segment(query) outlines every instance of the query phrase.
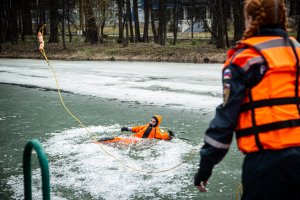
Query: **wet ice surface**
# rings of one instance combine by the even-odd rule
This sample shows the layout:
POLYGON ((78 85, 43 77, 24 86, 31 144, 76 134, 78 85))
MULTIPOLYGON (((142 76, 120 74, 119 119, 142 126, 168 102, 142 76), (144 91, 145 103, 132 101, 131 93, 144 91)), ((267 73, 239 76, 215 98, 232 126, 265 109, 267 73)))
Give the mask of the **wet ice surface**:
MULTIPOLYGON (((190 183, 189 177, 190 171, 193 167, 190 163, 185 163, 180 166, 181 170, 170 169, 182 163, 188 156, 195 152, 195 147, 181 140, 163 141, 141 139, 139 143, 128 145, 103 145, 87 142, 95 136, 101 135, 105 135, 120 129, 120 124, 107 127, 100 126, 92 127, 88 127, 92 135, 83 135, 84 129, 80 128, 64 131, 60 133, 56 133, 43 145, 49 157, 51 180, 51 193, 52 199, 128 199, 166 197, 170 199, 176 199, 179 195, 183 195, 183 191, 190 183), (113 155, 104 154, 101 148, 113 155), (138 172, 136 170, 152 172, 153 173, 144 173, 138 172)), ((8 182, 15 192, 13 198, 18 199, 23 198, 22 176, 11 176, 8 182)), ((40 169, 33 170, 33 199, 38 199, 41 195, 39 190, 40 186, 40 169)))
MULTIPOLYGON (((156 105, 192 109, 214 109, 214 106, 221 102, 221 64, 198 64, 176 63, 160 63, 138 62, 111 62, 79 61, 50 61, 51 65, 56 73, 60 89, 78 94, 94 96, 132 102, 133 101, 145 105, 156 105)), ((8 83, 24 85, 31 87, 40 87, 50 89, 56 89, 56 86, 52 71, 47 66, 46 62, 42 60, 20 60, 0 59, 0 83, 8 83)))

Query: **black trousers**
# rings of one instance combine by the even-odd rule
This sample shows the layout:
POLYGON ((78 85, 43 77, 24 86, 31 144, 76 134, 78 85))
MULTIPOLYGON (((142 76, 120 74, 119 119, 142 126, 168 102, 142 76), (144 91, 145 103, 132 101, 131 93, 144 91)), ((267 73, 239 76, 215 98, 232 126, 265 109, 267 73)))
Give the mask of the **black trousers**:
POLYGON ((244 160, 242 176, 243 190, 242 200, 300 200, 300 148, 298 147, 275 151, 266 151, 254 153, 246 155, 244 160))

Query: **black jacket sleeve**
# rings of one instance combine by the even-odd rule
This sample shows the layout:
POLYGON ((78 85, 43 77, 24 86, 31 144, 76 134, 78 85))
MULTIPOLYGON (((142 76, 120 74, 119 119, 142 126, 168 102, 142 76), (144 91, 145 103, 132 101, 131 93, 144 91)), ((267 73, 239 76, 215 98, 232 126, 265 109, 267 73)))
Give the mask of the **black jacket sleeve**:
POLYGON ((195 176, 195 185, 199 185, 200 182, 208 180, 213 168, 213 166, 222 160, 228 151, 233 137, 233 133, 236 126, 236 122, 238 118, 240 110, 240 106, 242 102, 245 95, 246 89, 246 84, 247 74, 241 67, 230 65, 223 69, 223 103, 216 108, 216 112, 214 117, 205 133, 204 144, 200 152, 201 158, 198 172, 195 176))
POLYGON ((201 158, 205 160, 209 160, 215 164, 217 164, 225 155, 228 150, 233 138, 233 134, 240 111, 240 107, 246 92, 246 85, 247 75, 245 71, 241 68, 237 66, 231 65, 223 69, 223 103, 216 108, 216 112, 214 117, 205 133, 204 143, 205 143, 201 150, 201 158))
POLYGON ((265 67, 265 60, 260 63, 253 63, 247 71, 240 67, 233 64, 228 65, 223 71, 223 104, 219 105, 216 109, 215 117, 214 117, 205 133, 204 144, 200 151, 200 160, 199 169, 195 177, 195 185, 199 185, 201 181, 207 181, 211 174, 214 166, 216 164, 222 160, 228 151, 233 138, 233 135, 239 115, 240 107, 248 89, 250 89, 259 83, 268 69, 265 67))

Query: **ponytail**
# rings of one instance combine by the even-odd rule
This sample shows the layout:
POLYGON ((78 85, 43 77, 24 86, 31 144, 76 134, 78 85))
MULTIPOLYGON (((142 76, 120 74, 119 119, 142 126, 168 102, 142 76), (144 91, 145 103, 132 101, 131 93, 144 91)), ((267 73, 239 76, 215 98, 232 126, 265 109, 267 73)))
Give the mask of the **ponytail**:
POLYGON ((252 17, 252 21, 251 23, 244 32, 243 36, 243 40, 253 36, 262 26, 275 25, 281 26, 284 30, 287 30, 287 23, 286 8, 283 0, 246 0, 244 6, 244 14, 247 15, 243 17, 251 16, 252 17))

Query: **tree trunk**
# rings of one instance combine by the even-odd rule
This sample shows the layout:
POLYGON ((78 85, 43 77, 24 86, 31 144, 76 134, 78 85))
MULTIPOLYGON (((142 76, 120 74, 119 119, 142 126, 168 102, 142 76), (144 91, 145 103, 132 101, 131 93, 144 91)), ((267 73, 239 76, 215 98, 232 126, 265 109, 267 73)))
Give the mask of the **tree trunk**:
POLYGON ((149 0, 150 9, 151 23, 152 30, 153 36, 154 39, 153 39, 155 43, 158 43, 157 34, 155 24, 153 10, 152 4, 152 0, 149 0))
POLYGON ((218 17, 216 6, 216 0, 212 1, 214 2, 214 6, 210 8, 212 15, 211 29, 209 29, 211 34, 211 38, 209 43, 215 45, 217 40, 218 30, 218 24, 217 26, 219 19, 216 17, 218 17))
POLYGON ((23 6, 22 12, 22 16, 23 30, 23 34, 26 36, 31 35, 33 34, 32 30, 32 26, 31 11, 31 4, 26 1, 27 0, 22 0, 22 8, 23 6))
POLYGON ((173 16, 173 45, 176 45, 177 44, 177 40, 178 24, 178 0, 174 0, 173 16))
POLYGON ((22 2, 20 2, 17 15, 18 17, 18 28, 19 32, 21 35, 21 41, 25 42, 25 37, 23 28, 22 15, 22 10, 23 10, 22 6, 22 2))
POLYGON ((66 17, 65 10, 65 0, 62 0, 62 12, 63 10, 62 17, 62 34, 63 48, 66 49, 68 48, 66 48, 65 35, 65 15, 66 17))
POLYGON ((8 18, 8 34, 12 45, 13 43, 13 45, 17 44, 18 38, 18 31, 17 14, 17 2, 15 1, 11 1, 10 4, 8 18))
POLYGON ((55 0, 51 2, 53 3, 52 4, 50 10, 50 37, 48 42, 51 43, 58 43, 59 39, 58 38, 58 2, 59 1, 55 0))
POLYGON ((233 12, 234 24, 233 22, 234 28, 234 36, 232 41, 232 45, 233 44, 240 40, 242 37, 244 29, 244 25, 243 10, 243 5, 241 1, 239 0, 233 0, 232 6, 233 8, 233 12))
POLYGON ((100 29, 101 41, 99 42, 103 43, 104 41, 104 30, 105 24, 105 20, 103 20, 100 26, 100 29))
POLYGON ((225 20, 224 25, 224 30, 225 34, 224 32, 225 36, 226 45, 229 49, 230 46, 230 43, 228 33, 228 27, 227 20, 225 20))
POLYGON ((68 29, 69 37, 69 42, 72 42, 72 36, 70 24, 70 13, 69 6, 70 8, 69 4, 69 0, 67 0, 67 11, 66 9, 67 13, 68 29))
POLYGON ((140 42, 141 41, 140 32, 139 22, 138 9, 138 0, 133 0, 133 11, 135 26, 135 40, 136 42, 140 42))
MULTIPOLYGON (((38 1, 38 28, 37 26, 38 30, 36 31, 39 31, 39 28, 43 26, 45 23, 46 25, 46 15, 45 6, 43 1, 38 1)), ((57 24, 57 32, 58 30, 58 13, 56 13, 57 21, 56 20, 57 24)), ((44 32, 45 35, 47 33, 47 29, 45 29, 44 32)), ((54 2, 54 4, 57 4, 57 2, 54 2)), ((50 20, 50 25, 51 23, 51 19, 50 20)), ((56 12, 58 12, 57 9, 56 12)), ((49 17, 51 18, 51 16, 49 17)))
MULTIPOLYGON (((167 40, 167 19, 165 19, 165 22, 163 28, 164 26, 163 39, 163 44, 161 45, 164 45, 164 47, 167 40)), ((166 18, 166 13, 165 16, 166 18)))
POLYGON ((231 10, 230 12, 231 5, 230 7, 231 2, 228 0, 222 0, 222 5, 221 9, 223 10, 223 16, 224 32, 226 44, 227 47, 230 47, 230 45, 228 33, 228 21, 230 18, 231 10))
POLYGON ((85 31, 84 27, 85 29, 84 20, 85 22, 84 17, 84 11, 83 7, 84 3, 84 0, 79 0, 78 5, 79 3, 79 15, 80 29, 84 31, 85 31))
POLYGON ((98 42, 98 30, 96 26, 96 22, 95 17, 93 11, 92 4, 90 0, 85 0, 84 8, 84 12, 86 21, 85 26, 86 24, 86 41, 91 42, 91 44, 94 44, 98 42))
POLYGON ((149 0, 145 0, 144 3, 144 28, 143 38, 143 42, 147 42, 148 44, 149 40, 148 34, 149 26, 149 0))
POLYGON ((193 31, 194 27, 194 9, 195 5, 193 4, 192 3, 192 7, 191 22, 191 37, 193 40, 194 36, 194 29, 193 31))
POLYGON ((99 43, 103 43, 104 41, 104 35, 103 31, 104 27, 103 24, 105 24, 106 18, 106 9, 107 5, 106 1, 99 0, 98 3, 99 1, 99 6, 96 7, 99 9, 97 12, 100 12, 100 16, 98 20, 99 20, 99 25, 98 29, 99 29, 98 33, 99 33, 98 37, 98 41, 99 43))
POLYGON ((124 38, 123 27, 123 13, 124 1, 122 0, 117 0, 118 8, 118 13, 119 29, 119 36, 117 42, 119 43, 123 43, 124 38))
POLYGON ((164 33, 165 35, 166 23, 166 4, 165 0, 159 0, 159 14, 158 12, 159 18, 158 35, 158 42, 159 44, 164 46, 165 44, 165 37, 164 33))
POLYGON ((224 34, 223 15, 222 4, 222 0, 216 0, 217 19, 219 19, 217 23, 217 30, 218 28, 217 34, 216 47, 219 48, 225 48, 224 38, 224 34))
POLYGON ((133 30, 132 20, 132 16, 131 7, 130 0, 126 0, 126 8, 127 16, 128 20, 127 18, 127 24, 129 21, 129 25, 128 23, 130 32, 130 36, 129 38, 130 42, 131 42, 135 41, 133 39, 134 35, 133 30))
POLYGON ((128 13, 126 13, 126 16, 124 20, 126 21, 124 21, 125 31, 125 39, 123 44, 124 48, 126 46, 128 46, 129 33, 128 26, 128 21, 127 23, 128 17, 128 13))
POLYGON ((6 27, 7 21, 7 16, 6 18, 7 10, 6 3, 4 0, 2 9, 0 9, 0 42, 4 42, 3 43, 7 40, 4 39, 6 39, 7 25, 6 27))

